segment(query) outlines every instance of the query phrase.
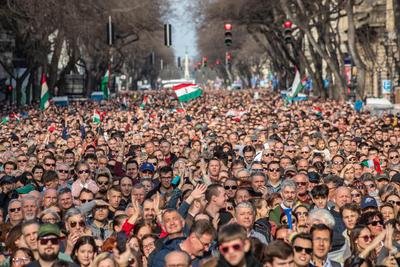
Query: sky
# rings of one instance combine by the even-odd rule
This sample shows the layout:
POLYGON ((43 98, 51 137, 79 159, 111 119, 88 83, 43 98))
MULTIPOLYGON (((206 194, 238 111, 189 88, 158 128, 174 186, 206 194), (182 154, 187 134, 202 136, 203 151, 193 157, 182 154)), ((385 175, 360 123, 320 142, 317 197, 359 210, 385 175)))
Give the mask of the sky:
POLYGON ((172 6, 174 11, 170 17, 166 18, 167 21, 172 24, 172 46, 175 51, 176 58, 179 56, 183 59, 186 50, 190 56, 188 57, 193 57, 197 55, 195 26, 191 17, 193 15, 187 11, 190 7, 191 2, 197 0, 170 0, 172 6))

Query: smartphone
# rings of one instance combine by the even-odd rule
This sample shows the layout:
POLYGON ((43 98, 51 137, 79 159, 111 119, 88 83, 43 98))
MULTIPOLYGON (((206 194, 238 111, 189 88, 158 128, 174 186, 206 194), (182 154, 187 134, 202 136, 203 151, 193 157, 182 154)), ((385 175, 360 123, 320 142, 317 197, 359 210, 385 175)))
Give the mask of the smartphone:
POLYGON ((118 231, 117 238, 117 248, 120 253, 124 253, 126 249, 127 239, 126 233, 123 231, 119 232, 118 231))
POLYGON ((177 176, 174 177, 171 183, 173 187, 175 187, 179 185, 181 177, 177 175, 177 176))

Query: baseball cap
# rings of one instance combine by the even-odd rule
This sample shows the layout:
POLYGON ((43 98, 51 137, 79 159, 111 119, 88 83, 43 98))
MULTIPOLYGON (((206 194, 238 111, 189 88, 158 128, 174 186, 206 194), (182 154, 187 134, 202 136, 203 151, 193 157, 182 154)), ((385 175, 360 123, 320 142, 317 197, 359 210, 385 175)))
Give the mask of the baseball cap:
POLYGON ((142 172, 148 170, 152 172, 156 171, 155 170, 154 166, 153 164, 148 162, 144 162, 140 167, 140 171, 142 172))
POLYGON ((376 176, 376 180, 378 181, 381 180, 385 180, 390 181, 390 179, 388 175, 386 174, 380 174, 376 176))
POLYGON ((308 175, 309 181, 309 182, 314 183, 319 183, 320 181, 320 175, 316 172, 310 172, 306 175, 308 175))
POLYGON ((50 235, 54 235, 58 237, 60 237, 60 229, 57 225, 48 223, 41 225, 38 232, 38 238, 39 238, 50 235))
POLYGON ((376 202, 375 198, 369 196, 365 196, 364 198, 363 196, 360 206, 361 209, 371 208, 370 207, 374 208, 378 208, 377 201, 376 202))

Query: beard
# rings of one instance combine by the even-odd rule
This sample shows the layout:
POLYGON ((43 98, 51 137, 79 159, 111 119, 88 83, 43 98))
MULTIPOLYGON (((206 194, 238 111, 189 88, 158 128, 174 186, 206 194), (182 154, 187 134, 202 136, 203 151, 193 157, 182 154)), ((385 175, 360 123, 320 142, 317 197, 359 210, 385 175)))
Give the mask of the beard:
POLYGON ((39 255, 42 260, 47 262, 51 262, 57 260, 58 258, 58 253, 50 253, 52 254, 43 253, 43 254, 39 252, 39 255))

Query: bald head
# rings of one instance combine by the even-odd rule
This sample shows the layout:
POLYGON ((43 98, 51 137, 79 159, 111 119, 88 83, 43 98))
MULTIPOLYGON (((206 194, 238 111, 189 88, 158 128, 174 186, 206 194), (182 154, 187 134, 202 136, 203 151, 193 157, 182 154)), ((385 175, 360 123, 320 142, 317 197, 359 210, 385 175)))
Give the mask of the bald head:
POLYGON ((173 251, 169 253, 168 253, 165 258, 165 265, 166 267, 175 266, 189 266, 190 264, 190 258, 188 254, 182 251, 173 251))

